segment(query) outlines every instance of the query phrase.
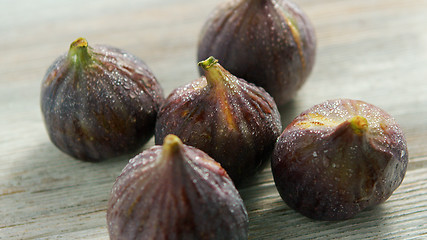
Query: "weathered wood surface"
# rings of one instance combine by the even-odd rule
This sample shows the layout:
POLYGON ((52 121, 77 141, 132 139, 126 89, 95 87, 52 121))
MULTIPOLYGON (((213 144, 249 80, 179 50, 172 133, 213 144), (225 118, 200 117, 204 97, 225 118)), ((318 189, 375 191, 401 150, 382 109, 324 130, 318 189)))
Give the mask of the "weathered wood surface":
MULTIPOLYGON (((95 164, 75 160, 62 153, 49 141, 41 117, 39 104, 40 84, 47 68, 57 56, 66 51, 70 43, 78 37, 86 37, 90 43, 103 43, 122 48, 142 58, 152 69, 168 94, 172 89, 196 78, 197 72, 195 55, 198 34, 207 15, 219 1, 173 0, 143 0, 105 1, 3 0, 0 9, 0 239, 108 239, 105 212, 111 186, 130 156, 95 164)), ((310 220, 293 211, 282 202, 274 186, 270 170, 266 169, 249 184, 240 190, 250 215, 250 239, 312 239, 320 237, 328 239, 392 239, 427 238, 427 12, 427 0, 321 0, 295 0, 310 17, 316 28, 318 40, 317 61, 313 73, 294 101, 281 109, 284 125, 306 108, 328 99, 343 97, 364 100, 382 108, 394 116, 405 131, 409 147, 410 161, 407 174, 403 183, 387 202, 378 207, 366 210, 353 219, 341 222, 326 222, 310 220)), ((152 141, 143 148, 153 145, 152 141)))

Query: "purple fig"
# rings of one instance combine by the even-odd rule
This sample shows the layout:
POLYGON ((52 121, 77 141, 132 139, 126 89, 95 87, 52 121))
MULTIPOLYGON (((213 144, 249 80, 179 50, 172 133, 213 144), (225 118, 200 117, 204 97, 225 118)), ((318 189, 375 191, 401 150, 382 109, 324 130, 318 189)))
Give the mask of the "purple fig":
POLYGON ((167 134, 174 134, 180 137, 184 143, 201 149, 221 164, 236 184, 256 173, 271 156, 275 142, 282 129, 279 112, 273 98, 261 88, 249 83, 242 79, 235 77, 222 67, 215 58, 211 57, 198 64, 204 69, 206 77, 203 77, 175 90, 170 94, 159 112, 155 132, 155 143, 160 145, 167 134))
POLYGON ((262 87, 272 95, 278 105, 282 105, 293 98, 311 73, 315 61, 316 45, 316 39, 314 29, 308 18, 298 6, 288 0, 235 0, 225 2, 214 11, 205 24, 201 33, 198 46, 198 61, 202 60, 212 55, 221 60, 221 64, 234 75, 262 87))
POLYGON ((248 233, 248 216, 242 200, 232 181, 222 167, 205 153, 193 147, 184 145, 176 135, 168 135, 164 140, 163 146, 154 146, 131 159, 115 182, 112 191, 111 197, 108 204, 107 219, 109 234, 111 239, 174 239, 199 240, 228 239, 232 240, 247 239, 248 233))
POLYGON ((163 91, 152 73, 144 62, 129 53, 112 47, 101 45, 89 46, 85 39, 79 38, 71 44, 69 51, 57 59, 49 68, 42 83, 41 100, 41 109, 48 134, 52 142, 62 151, 76 158, 91 161, 98 161, 135 151, 148 141, 154 135, 154 127, 157 113, 163 100, 163 91))
POLYGON ((281 196, 287 205, 310 218, 324 220, 341 220, 351 218, 364 209, 385 202, 401 183, 405 175, 408 161, 408 153, 405 137, 400 127, 392 117, 380 108, 362 101, 345 99, 338 99, 324 102, 305 111, 295 118, 293 122, 288 125, 279 138, 275 147, 272 160, 272 170, 276 186, 281 196))

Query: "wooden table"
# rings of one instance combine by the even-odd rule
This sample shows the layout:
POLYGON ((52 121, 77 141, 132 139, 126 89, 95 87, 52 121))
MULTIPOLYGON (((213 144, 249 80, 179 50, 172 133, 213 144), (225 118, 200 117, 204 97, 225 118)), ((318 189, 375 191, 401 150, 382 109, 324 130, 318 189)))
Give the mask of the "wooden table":
MULTIPOLYGON (((60 152, 49 140, 41 117, 39 102, 41 81, 48 67, 56 57, 68 50, 69 44, 78 37, 86 37, 90 43, 103 43, 125 49, 143 59, 153 70, 167 94, 173 89, 198 77, 195 55, 198 34, 207 16, 220 1, 180 0, 132 0, 116 1, 94 0, 57 0, 22 1, 2 0, 0 11, 0 239, 108 239, 105 216, 107 202, 113 182, 131 156, 122 157, 95 164, 76 160, 60 152)), ((353 219, 340 222, 315 221, 304 217, 287 207, 276 192, 269 167, 240 191, 248 210, 250 219, 250 239, 311 239, 315 238, 336 239, 347 237, 355 239, 427 238, 427 11, 427 0, 296 0, 315 24, 318 40, 318 53, 314 71, 293 102, 280 109, 285 126, 300 112, 313 105, 328 99, 344 97, 364 100, 382 108, 395 117, 406 133, 410 157, 407 175, 402 184, 386 203, 362 212, 353 219)), ((143 148, 153 146, 153 140, 143 148)))

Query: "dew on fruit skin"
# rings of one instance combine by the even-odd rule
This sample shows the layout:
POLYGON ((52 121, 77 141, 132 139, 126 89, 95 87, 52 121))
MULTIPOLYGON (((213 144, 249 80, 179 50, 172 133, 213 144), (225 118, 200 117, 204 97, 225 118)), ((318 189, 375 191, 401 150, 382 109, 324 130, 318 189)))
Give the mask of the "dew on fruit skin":
POLYGON ((403 158, 405 156, 406 152, 403 150, 402 149, 400 158, 403 158))
POLYGON ((127 90, 130 90, 131 88, 131 87, 128 83, 124 83, 126 84, 123 84, 123 88, 127 90))

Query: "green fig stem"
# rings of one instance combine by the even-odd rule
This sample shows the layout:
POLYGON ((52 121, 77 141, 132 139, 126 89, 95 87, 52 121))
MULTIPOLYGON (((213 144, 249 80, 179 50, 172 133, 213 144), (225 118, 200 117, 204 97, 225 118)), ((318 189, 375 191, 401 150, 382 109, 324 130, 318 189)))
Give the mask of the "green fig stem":
POLYGON ((183 144, 179 137, 175 136, 177 135, 169 134, 164 139, 163 145, 162 150, 163 148, 162 154, 163 158, 168 158, 174 155, 179 152, 183 144))
POLYGON ((349 120, 350 124, 350 126, 355 134, 360 135, 362 135, 368 128, 368 123, 367 119, 361 116, 355 116, 349 120))
POLYGON ((218 63, 218 60, 211 56, 210 57, 203 61, 201 61, 197 64, 200 66, 206 71, 207 70, 213 66, 217 63, 218 63))
POLYGON ((229 129, 237 129, 237 126, 229 102, 228 95, 232 95, 235 93, 237 77, 233 75, 219 64, 217 59, 211 56, 205 60, 198 63, 204 70, 207 83, 207 87, 214 91, 219 102, 220 102, 221 110, 225 117, 225 119, 228 124, 229 129))
POLYGON ((88 44, 85 38, 79 38, 77 39, 71 43, 70 48, 68 54, 68 58, 73 64, 80 65, 85 65, 89 64, 92 60, 92 58, 88 51, 88 44))
POLYGON ((221 86, 226 85, 223 83, 230 82, 233 78, 234 76, 221 66, 218 62, 218 60, 211 56, 205 60, 198 63, 199 66, 203 68, 208 85, 212 87, 213 86, 221 86))

